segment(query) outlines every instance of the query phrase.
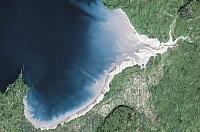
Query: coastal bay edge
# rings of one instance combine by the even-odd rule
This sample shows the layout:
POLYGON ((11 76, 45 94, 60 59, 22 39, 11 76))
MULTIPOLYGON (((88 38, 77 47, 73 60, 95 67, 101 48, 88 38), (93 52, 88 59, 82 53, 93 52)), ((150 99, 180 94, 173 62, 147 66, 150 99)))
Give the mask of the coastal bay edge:
MULTIPOLYGON (((42 130, 47 129, 54 129, 56 128, 58 124, 64 125, 64 122, 68 122, 74 119, 84 115, 89 111, 97 104, 102 100, 103 100, 104 94, 110 90, 109 85, 115 75, 122 72, 123 69, 136 65, 138 65, 144 68, 148 61, 151 56, 156 56, 157 53, 163 54, 169 47, 171 48, 180 38, 185 39, 189 37, 180 37, 173 41, 171 34, 171 30, 172 26, 170 24, 170 33, 169 31, 170 38, 168 42, 164 43, 160 43, 158 39, 156 38, 148 38, 148 36, 138 34, 134 27, 131 25, 129 20, 127 16, 126 17, 126 18, 132 28, 133 28, 134 32, 134 36, 131 36, 143 43, 147 44, 148 46, 143 49, 139 49, 136 53, 132 53, 138 57, 139 58, 135 58, 132 56, 128 56, 126 60, 121 62, 121 64, 112 66, 108 71, 106 76, 103 78, 104 82, 102 83, 103 87, 97 97, 89 100, 89 101, 82 106, 80 108, 70 112, 58 118, 54 118, 52 121, 48 122, 38 122, 35 120, 29 120, 31 119, 31 115, 28 111, 28 107, 25 98, 23 102, 25 106, 24 112, 25 116, 32 124, 35 128, 39 128, 42 130)), ((121 9, 116 9, 118 10, 125 14, 126 15, 121 9)))

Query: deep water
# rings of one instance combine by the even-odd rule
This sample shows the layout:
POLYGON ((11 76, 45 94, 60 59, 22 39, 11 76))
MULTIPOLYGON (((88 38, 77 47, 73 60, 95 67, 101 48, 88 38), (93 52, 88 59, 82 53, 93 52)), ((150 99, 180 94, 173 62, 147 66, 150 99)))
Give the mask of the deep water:
POLYGON ((0 2, 0 83, 1 91, 4 92, 7 85, 13 83, 22 68, 23 70, 23 76, 25 83, 30 87, 25 99, 29 108, 29 112, 32 116, 32 118, 41 121, 49 121, 62 115, 79 107, 91 98, 94 98, 96 91, 100 91, 99 89, 95 89, 91 86, 96 83, 108 68, 113 64, 117 62, 118 58, 124 54, 121 49, 123 47, 120 43, 120 38, 116 32, 121 32, 121 29, 115 30, 116 27, 120 28, 120 25, 115 25, 109 26, 109 19, 117 15, 118 14, 113 11, 106 9, 100 0, 53 0, 49 1, 35 0, 4 0, 0 2))

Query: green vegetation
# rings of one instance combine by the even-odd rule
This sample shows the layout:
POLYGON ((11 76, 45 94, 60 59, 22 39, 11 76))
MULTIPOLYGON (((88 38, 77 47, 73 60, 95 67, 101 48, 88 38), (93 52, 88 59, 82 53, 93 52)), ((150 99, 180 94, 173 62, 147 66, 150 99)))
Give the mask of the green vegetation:
POLYGON ((133 74, 136 74, 142 71, 143 71, 139 66, 135 66, 133 67, 129 67, 125 69, 127 70, 123 70, 120 74, 115 75, 115 76, 111 82, 109 86, 110 86, 110 88, 109 92, 106 93, 104 99, 102 101, 106 100, 109 97, 113 95, 111 94, 114 94, 122 89, 119 89, 127 85, 127 83, 133 74))
POLYGON ((169 26, 172 22, 174 18, 177 14, 177 10, 184 4, 185 0, 135 0, 103 0, 103 3, 110 9, 112 9, 121 8, 127 15, 132 24, 140 34, 145 34, 150 36, 151 37, 157 37, 161 42, 165 42, 169 40, 169 26))
POLYGON ((186 18, 184 15, 183 17, 183 13, 182 11, 178 11, 177 13, 178 17, 176 17, 176 25, 174 29, 173 37, 174 39, 180 36, 189 36, 193 42, 197 45, 199 44, 200 40, 200 14, 200 1, 194 0, 191 3, 186 5, 185 8, 189 13, 186 18))
POLYGON ((97 132, 113 132, 111 131, 119 132, 123 132, 121 131, 127 132, 131 132, 134 130, 142 130, 140 131, 150 130, 153 126, 150 120, 145 117, 144 113, 140 113, 136 110, 127 106, 122 106, 124 105, 116 107, 116 108, 107 116, 102 124, 98 127, 97 132))
POLYGON ((27 87, 23 82, 22 79, 22 74, 20 74, 18 79, 17 79, 13 85, 9 85, 8 88, 7 92, 3 93, 3 95, 0 91, 0 131, 3 132, 11 132, 22 131, 23 120, 24 116, 24 111, 23 98, 24 98, 28 88, 27 87))
MULTIPOLYGON (((155 57, 151 57, 146 66, 146 69, 142 69, 138 66, 127 68, 121 73, 115 76, 110 85, 110 91, 106 94, 104 99, 89 112, 83 116, 64 124, 64 126, 59 125, 55 130, 43 130, 45 131, 56 132, 95 131, 137 131, 165 131, 169 132, 174 131, 192 131, 196 132, 200 131, 200 61, 199 62, 200 54, 200 3, 198 0, 194 0, 188 4, 186 0, 170 0, 166 1, 162 0, 139 0, 135 1, 131 0, 103 0, 104 4, 111 9, 122 8, 126 13, 133 25, 139 33, 146 34, 150 37, 156 37, 162 41, 167 41, 169 38, 169 26, 175 19, 175 23, 172 31, 173 39, 175 39, 180 36, 189 36, 193 42, 191 44, 187 41, 178 41, 177 45, 161 55, 159 54, 155 57), (142 102, 135 102, 135 95, 141 94, 139 99, 142 99, 149 95, 150 97, 146 103, 146 107, 142 110, 134 108, 136 104, 140 104, 142 102), (147 87, 147 92, 142 94, 140 91, 139 87, 143 89, 147 87), (140 85, 143 83, 144 87, 134 84, 138 81, 140 85)), ((13 85, 9 85, 8 91, 0 95, 0 131, 3 132, 21 131, 26 132, 39 132, 40 130, 33 127, 24 116, 24 112, 23 98, 24 98, 28 88, 23 82, 21 73, 13 85)))
MULTIPOLYGON (((193 1, 189 3, 181 1, 177 2, 175 0, 165 1, 165 5, 163 1, 150 1, 140 0, 140 4, 136 3, 139 1, 130 2, 132 1, 114 1, 103 0, 103 1, 107 7, 112 9, 121 7, 126 13, 130 19, 132 23, 140 33, 151 34, 158 37, 162 41, 166 41, 165 35, 168 35, 168 30, 166 28, 165 24, 170 25, 168 21, 176 20, 172 33, 174 39, 180 36, 189 36, 193 42, 191 43, 184 41, 179 41, 175 48, 170 49, 164 54, 168 56, 164 60, 165 63, 162 63, 163 59, 163 55, 159 55, 156 57, 151 57, 147 65, 147 67, 144 71, 144 76, 145 74, 148 83, 148 79, 155 75, 148 74, 148 71, 151 71, 156 65, 164 64, 163 68, 162 66, 163 75, 159 77, 158 82, 156 85, 148 84, 151 95, 152 94, 149 100, 150 103, 153 107, 153 111, 156 116, 154 121, 158 126, 157 130, 172 131, 200 131, 200 82, 198 81, 200 78, 200 64, 199 60, 200 56, 200 22, 199 24, 200 19, 199 10, 200 4, 198 1, 193 1), (159 9, 162 10, 155 18, 150 15, 155 13, 155 11, 159 9), (156 3, 158 6, 152 9, 152 3, 156 3), (137 17, 133 17, 134 12, 138 16, 144 16, 139 18, 137 17), (180 10, 179 11, 180 7, 184 7, 184 9, 180 10), (155 20, 156 24, 159 26, 155 26, 155 20), (140 5, 143 3, 143 6, 140 5), (154 26, 151 26, 152 23, 154 26), (163 32, 162 30, 167 31, 163 32), (151 9, 149 7, 150 5, 151 9)), ((148 129, 144 130, 148 132, 148 129)))
POLYGON ((200 57, 200 45, 192 43, 192 44, 185 42, 179 42, 181 43, 178 50, 169 50, 170 56, 166 59, 171 60, 171 64, 163 66, 164 76, 160 79, 158 84, 150 88, 152 95, 151 101, 153 102, 155 108, 154 111, 157 116, 159 124, 167 131, 200 131, 200 81, 199 83, 200 75, 199 73, 200 69, 200 61, 198 61, 200 57))
MULTIPOLYGON (((152 106, 153 113, 156 115, 152 118, 148 118, 142 113, 137 112, 134 108, 130 107, 122 108, 117 107, 105 118, 103 123, 98 127, 97 131, 103 131, 107 132, 112 131, 134 131, 132 130, 145 131, 143 132, 150 131, 196 131, 194 132, 200 131, 200 87, 199 89, 200 83, 199 81, 200 75, 198 71, 200 71, 200 62, 196 60, 200 59, 200 45, 193 44, 182 41, 178 42, 182 44, 177 48, 170 49, 162 55, 158 54, 155 58, 152 56, 147 65, 147 69, 139 69, 140 73, 144 75, 147 82, 157 74, 152 74, 154 70, 162 66, 160 65, 166 64, 162 67, 163 75, 158 76, 158 83, 149 83, 148 87, 152 95, 149 100, 148 105, 152 106), (137 113, 139 120, 137 120, 134 118, 127 118, 130 114, 132 109, 137 113), (144 122, 148 122, 138 126, 136 125, 138 121, 144 122), (149 124, 147 128, 146 124, 149 124), (151 120, 152 122, 148 121, 151 120), (142 118, 142 120, 139 119, 142 118)), ((124 77, 123 74, 118 74, 120 75, 114 77, 111 87, 115 83, 115 88, 119 87, 121 83, 114 81, 124 77)), ((123 71, 125 73, 129 72, 133 75, 130 70, 135 68, 128 68, 123 71)), ((129 75, 130 78, 122 83, 129 83, 131 76, 129 75)))

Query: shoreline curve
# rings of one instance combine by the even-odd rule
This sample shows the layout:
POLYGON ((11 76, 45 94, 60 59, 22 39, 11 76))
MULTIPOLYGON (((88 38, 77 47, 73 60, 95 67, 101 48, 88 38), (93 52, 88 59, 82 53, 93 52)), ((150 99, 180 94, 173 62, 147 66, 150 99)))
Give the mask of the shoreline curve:
POLYGON ((151 56, 156 56, 157 53, 163 54, 169 47, 171 48, 178 40, 179 39, 185 39, 189 37, 180 37, 173 41, 171 34, 171 25, 169 26, 170 30, 169 32, 170 38, 168 42, 164 43, 165 42, 161 42, 156 38, 150 38, 146 35, 142 35, 138 34, 134 27, 131 25, 130 21, 125 13, 122 9, 115 9, 125 14, 127 21, 131 27, 134 32, 135 33, 131 33, 135 36, 129 36, 131 40, 133 38, 138 40, 139 42, 143 44, 147 44, 147 46, 142 49, 140 49, 136 52, 134 52, 132 56, 127 56, 125 60, 120 63, 121 64, 111 66, 109 69, 104 71, 106 74, 99 79, 103 82, 100 85, 98 81, 95 85, 102 88, 101 89, 99 93, 98 93, 96 97, 91 99, 86 103, 77 109, 73 111, 68 112, 64 115, 63 115, 58 118, 53 118, 53 120, 46 122, 41 123, 41 121, 37 123, 37 120, 32 120, 30 121, 31 117, 30 113, 28 112, 29 108, 25 99, 26 97, 23 99, 24 107, 25 105, 24 113, 25 117, 29 120, 33 126, 38 129, 39 127, 41 130, 50 129, 54 129, 56 128, 58 124, 64 125, 64 122, 68 122, 79 117, 84 115, 88 112, 97 104, 102 100, 103 100, 105 93, 109 91, 109 85, 115 75, 121 73, 125 68, 130 67, 135 65, 139 65, 142 68, 144 68, 148 61, 151 56))

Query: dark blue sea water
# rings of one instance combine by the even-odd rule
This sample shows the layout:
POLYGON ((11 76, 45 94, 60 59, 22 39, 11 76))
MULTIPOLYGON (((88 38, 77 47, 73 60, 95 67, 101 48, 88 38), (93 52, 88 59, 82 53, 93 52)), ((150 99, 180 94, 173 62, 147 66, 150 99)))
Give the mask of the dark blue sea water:
MULTIPOLYGON (((23 76, 25 83, 30 87, 25 99, 29 108, 29 112, 33 119, 41 121, 49 121, 62 115, 79 107, 91 98, 95 96, 92 86, 111 65, 116 62, 117 58, 123 54, 120 50, 120 46, 124 46, 118 41, 121 37, 116 35, 115 28, 120 27, 120 25, 113 25, 113 27, 108 26, 111 18, 118 14, 107 9, 106 9, 100 0, 44 0, 1 0, 0 3, 0 83, 1 91, 4 92, 7 85, 13 83, 22 68, 23 70, 23 76)), ((118 32, 123 31, 120 28, 118 32)))

